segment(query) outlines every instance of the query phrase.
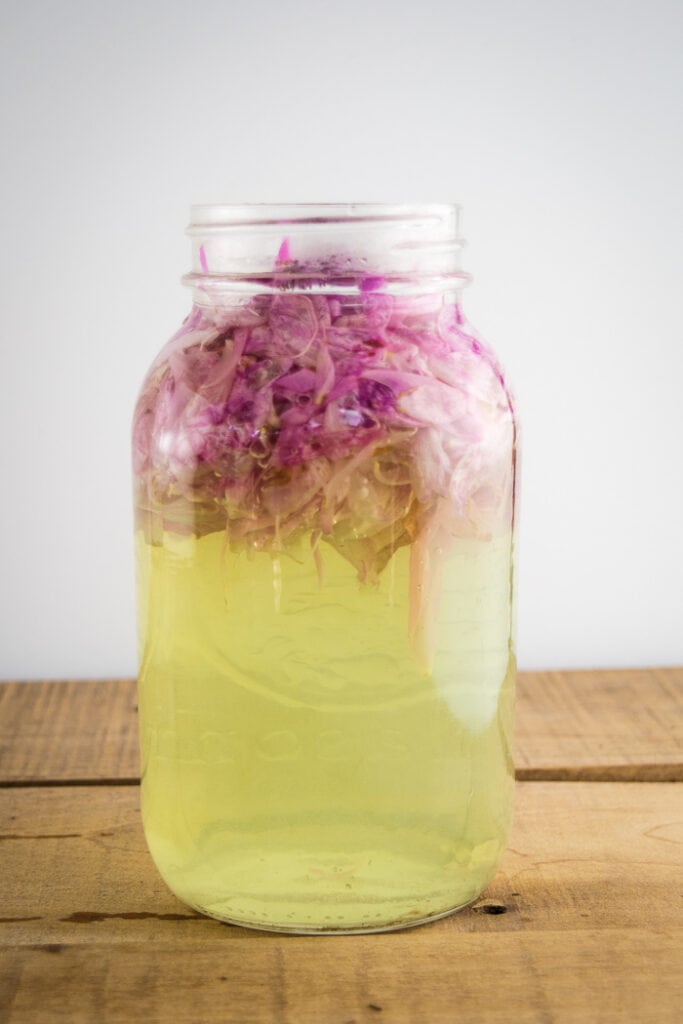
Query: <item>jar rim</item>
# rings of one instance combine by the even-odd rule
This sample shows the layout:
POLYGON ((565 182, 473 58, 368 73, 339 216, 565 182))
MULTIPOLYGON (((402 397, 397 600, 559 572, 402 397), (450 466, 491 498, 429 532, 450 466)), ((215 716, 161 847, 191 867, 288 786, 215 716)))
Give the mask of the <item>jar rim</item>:
POLYGON ((195 204, 191 206, 191 223, 188 229, 188 235, 214 227, 275 225, 279 224, 362 223, 420 220, 432 220, 440 223, 451 218, 457 226, 462 210, 461 204, 456 202, 442 203, 405 203, 375 202, 331 203, 323 202, 303 203, 297 202, 265 203, 221 203, 195 204))
POLYGON ((380 277, 386 290, 462 287, 470 278, 460 269, 460 253, 465 243, 460 230, 460 205, 444 203, 245 203, 196 205, 191 208, 192 221, 187 231, 192 243, 192 272, 182 280, 194 289, 196 303, 222 301, 225 293, 233 290, 298 288, 328 290, 343 287, 358 290, 363 280, 380 277))

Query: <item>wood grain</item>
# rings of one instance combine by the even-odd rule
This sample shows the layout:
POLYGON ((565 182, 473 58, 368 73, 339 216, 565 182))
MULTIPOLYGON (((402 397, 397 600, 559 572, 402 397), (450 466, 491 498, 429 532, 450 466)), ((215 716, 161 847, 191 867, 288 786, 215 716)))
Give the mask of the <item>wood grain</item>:
MULTIPOLYGON (((683 781, 683 668, 520 673, 518 688, 516 759, 519 779, 683 781)), ((0 785, 94 782, 135 782, 139 774, 135 681, 128 679, 119 680, 16 683, 0 683, 0 785)))
POLYGON ((139 767, 136 682, 131 679, 17 682, 0 683, 0 783, 138 781, 139 767))
POLYGON ((53 947, 6 951, 5 1024, 171 1024, 457 1024, 680 1024, 680 932, 628 931, 614 929, 608 935, 597 931, 460 936, 458 941, 435 944, 418 935, 399 934, 380 943, 367 938, 345 943, 338 939, 257 941, 247 947, 223 941, 184 949, 163 944, 144 950, 138 945, 53 947))
POLYGON ((518 779, 683 781, 683 668, 679 668, 538 672, 521 674, 518 689, 516 738, 516 762, 518 779))
POLYGON ((581 1024, 623 1022, 662 1024, 679 1020, 683 981, 683 929, 680 882, 683 865, 683 787, 673 784, 518 783, 517 812, 510 846, 496 879, 477 906, 433 925, 387 935, 309 938, 272 935, 226 926, 199 916, 176 900, 158 877, 145 848, 134 787, 13 788, 0 792, 0 1019, 11 1024, 151 1021, 189 1024, 349 1024, 369 1021, 402 1024, 509 1022, 524 1024, 581 1024))

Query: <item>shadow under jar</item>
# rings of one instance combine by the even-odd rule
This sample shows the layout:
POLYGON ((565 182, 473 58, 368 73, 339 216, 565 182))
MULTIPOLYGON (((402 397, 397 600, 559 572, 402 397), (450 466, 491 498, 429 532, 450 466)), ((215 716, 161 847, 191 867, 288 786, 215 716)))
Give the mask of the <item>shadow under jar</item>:
POLYGON ((271 930, 318 933, 380 931, 413 925, 450 913, 475 899, 491 879, 507 840, 513 788, 511 741, 515 665, 512 616, 516 430, 509 388, 494 355, 464 318, 457 207, 448 205, 195 206, 189 233, 193 243, 192 312, 152 364, 135 410, 133 435, 139 628, 143 822, 150 851, 167 885, 187 904, 222 921, 271 930))

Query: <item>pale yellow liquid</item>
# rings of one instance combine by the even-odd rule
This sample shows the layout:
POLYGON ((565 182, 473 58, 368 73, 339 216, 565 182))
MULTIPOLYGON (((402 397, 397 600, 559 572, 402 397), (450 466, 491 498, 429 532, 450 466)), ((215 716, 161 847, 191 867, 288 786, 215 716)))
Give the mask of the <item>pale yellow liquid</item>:
POLYGON ((308 542, 279 557, 226 553, 222 533, 197 538, 164 534, 163 546, 151 546, 137 535, 141 655, 140 704, 143 765, 142 799, 145 834, 156 864, 171 889, 188 904, 218 918, 255 927, 297 931, 369 931, 404 926, 447 913, 475 899, 491 878, 505 843, 510 818, 513 771, 510 751, 514 666, 510 637, 510 535, 489 541, 457 540, 444 567, 434 668, 430 675, 419 668, 408 635, 409 552, 399 548, 374 587, 358 584, 356 570, 330 547, 320 544, 325 569, 322 584, 308 542))

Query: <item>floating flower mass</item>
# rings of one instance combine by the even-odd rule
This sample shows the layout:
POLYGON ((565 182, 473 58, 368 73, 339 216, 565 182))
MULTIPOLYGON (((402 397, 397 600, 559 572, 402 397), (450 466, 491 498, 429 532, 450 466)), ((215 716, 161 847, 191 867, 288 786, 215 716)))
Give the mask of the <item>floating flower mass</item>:
POLYGON ((279 553, 290 542, 310 533, 312 557, 320 558, 320 541, 333 546, 356 570, 361 583, 375 583, 397 547, 411 545, 412 628, 418 630, 435 585, 437 566, 453 536, 488 538, 509 527, 512 511, 514 424, 510 394, 494 355, 464 320, 460 306, 443 296, 392 294, 382 278, 366 277, 335 294, 315 292, 315 271, 279 262, 267 290, 238 305, 197 306, 162 352, 143 385, 134 416, 134 458, 138 520, 150 541, 159 542, 164 530, 200 536, 221 529, 231 549, 279 553), (298 291, 290 288, 294 269, 298 291))

